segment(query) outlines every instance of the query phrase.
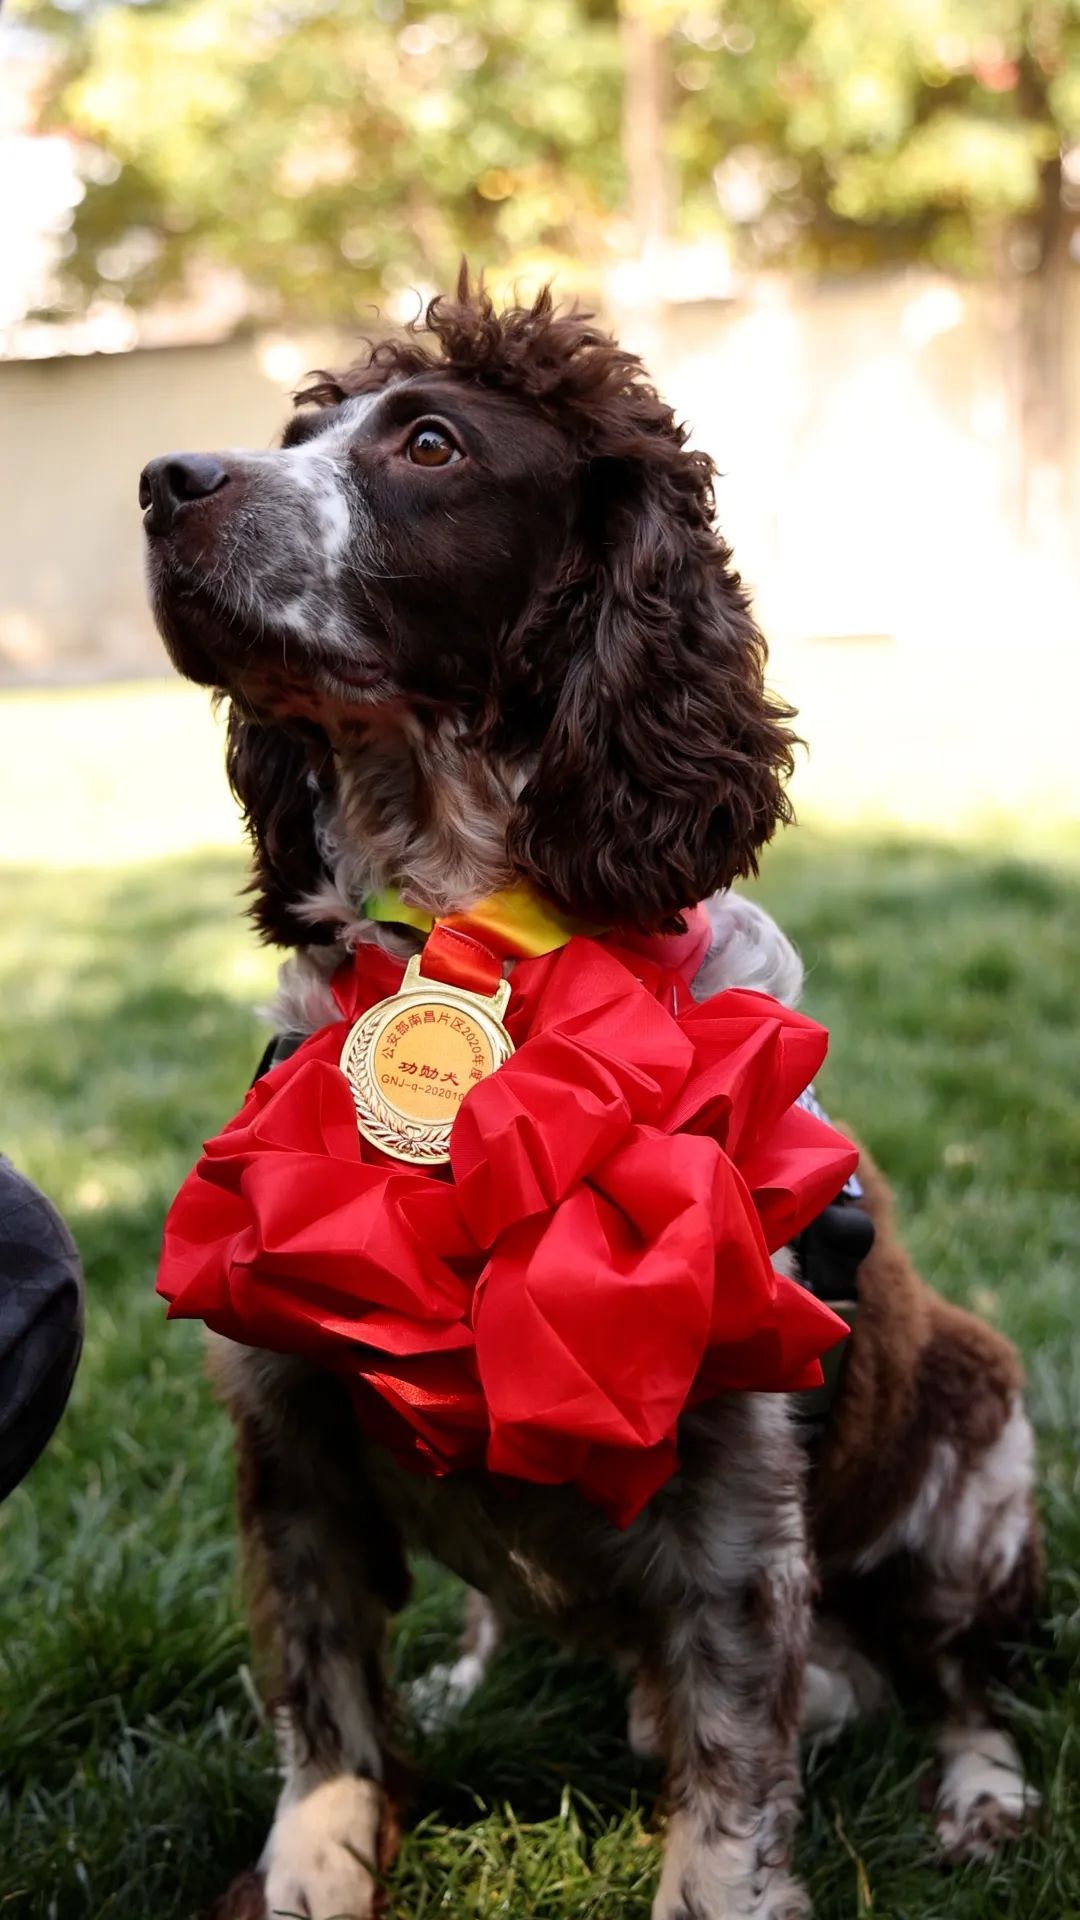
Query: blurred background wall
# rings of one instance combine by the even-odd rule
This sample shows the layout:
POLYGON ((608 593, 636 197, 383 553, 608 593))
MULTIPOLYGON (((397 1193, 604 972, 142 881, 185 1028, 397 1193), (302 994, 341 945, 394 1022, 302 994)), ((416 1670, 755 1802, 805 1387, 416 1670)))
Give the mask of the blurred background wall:
MULTIPOLYGON (((991 642, 1075 621, 1071 546, 1026 542, 1019 525, 1021 430, 997 327, 993 290, 919 269, 821 284, 761 275, 726 301, 683 302, 646 321, 636 310, 608 315, 626 341, 644 346, 657 380, 720 466, 719 511, 776 645, 813 637, 984 651, 991 642)), ((310 366, 349 357, 349 336, 299 337, 277 333, 199 346, 0 362, 0 402, 8 483, 0 532, 0 668, 8 677, 69 679, 166 670, 161 650, 148 621, 141 577, 136 480, 145 459, 173 448, 269 444, 289 406, 288 391, 310 366)), ((1080 409, 1071 404, 1062 438, 1062 483, 1071 495, 1080 490, 1080 409)), ((1080 273, 1068 308, 1068 368, 1080 380, 1080 273)))
POLYGON ((136 477, 147 457, 175 447, 270 443, 295 383, 310 366, 347 356, 358 335, 416 314, 420 300, 451 280, 462 248, 501 291, 554 277, 644 354, 659 383, 719 465, 718 515, 756 596, 778 683, 800 703, 819 767, 839 768, 867 811, 946 824, 1000 808, 1074 812, 1080 802, 1061 720, 1080 691, 1080 0, 900 0, 874 11, 848 0, 367 0, 295 0, 163 0, 153 6, 26 0, 0 27, 0 576, 0 686, 71 684, 167 671, 143 601, 136 477))

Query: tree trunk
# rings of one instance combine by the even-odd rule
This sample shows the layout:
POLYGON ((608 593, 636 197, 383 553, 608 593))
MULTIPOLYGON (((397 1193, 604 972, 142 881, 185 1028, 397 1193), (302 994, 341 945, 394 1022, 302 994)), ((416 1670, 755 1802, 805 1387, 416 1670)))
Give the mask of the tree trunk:
POLYGON ((1066 389, 1065 370, 1066 300, 1070 267, 1067 224, 1061 200, 1061 164, 1057 156, 1041 170, 1040 203, 1024 233, 1034 239, 1037 249, 1032 269, 1020 277, 1018 317, 1020 357, 1021 423, 1025 470, 1025 519, 1031 532, 1042 508, 1053 505, 1048 495, 1060 490, 1066 439, 1066 389))
POLYGON ((666 132, 669 108, 669 69, 666 37, 656 30, 640 0, 620 0, 620 27, 624 67, 623 112, 623 151, 629 187, 629 213, 650 307, 662 305, 664 253, 671 233, 673 197, 670 165, 666 154, 666 132))
MULTIPOLYGON (((1020 447, 1020 503, 1024 533, 1043 542, 1061 532, 1064 508, 1067 422, 1066 338, 1070 226, 1062 198, 1062 168, 1060 154, 1056 152, 1040 166, 1038 202, 1017 228, 1016 239, 1021 256, 1016 295, 1020 447)), ((1021 62, 1018 101, 1026 120, 1052 123, 1046 91, 1046 76, 1028 53, 1021 62)))

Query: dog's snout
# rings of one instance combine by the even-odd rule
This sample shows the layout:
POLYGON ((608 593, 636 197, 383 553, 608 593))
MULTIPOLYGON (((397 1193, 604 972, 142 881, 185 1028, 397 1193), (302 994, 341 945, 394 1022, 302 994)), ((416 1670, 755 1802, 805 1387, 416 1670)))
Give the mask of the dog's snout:
POLYGON ((164 456, 150 461, 141 473, 139 485, 139 502, 144 511, 144 523, 148 532, 158 534, 169 532, 184 508, 217 492, 229 481, 229 474, 216 457, 210 454, 186 453, 164 456))

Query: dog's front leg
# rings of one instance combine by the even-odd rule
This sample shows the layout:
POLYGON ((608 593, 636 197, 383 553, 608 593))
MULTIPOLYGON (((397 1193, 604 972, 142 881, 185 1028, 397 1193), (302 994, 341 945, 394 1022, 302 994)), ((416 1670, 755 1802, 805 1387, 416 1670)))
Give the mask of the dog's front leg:
POLYGON ((659 1658, 652 1666, 649 1691, 668 1764, 669 1830, 653 1920, 796 1920, 810 1911, 807 1897, 788 1872, 800 1796, 797 1745, 811 1598, 801 1494, 801 1463, 790 1445, 783 1402, 754 1398, 738 1410, 748 1429, 735 1458, 714 1456, 711 1471, 694 1477, 692 1495, 677 1518, 673 1558, 681 1565, 684 1592, 668 1610, 659 1658))
POLYGON ((274 1716, 283 1766, 284 1782, 262 1861, 267 1915, 300 1915, 312 1920, 370 1920, 382 1810, 381 1695, 380 1655, 387 1609, 403 1600, 406 1580, 400 1546, 371 1492, 352 1410, 339 1383, 297 1363, 234 1347, 226 1363, 228 1392, 238 1424, 241 1522, 256 1587, 256 1620, 267 1615, 276 1658, 274 1716))

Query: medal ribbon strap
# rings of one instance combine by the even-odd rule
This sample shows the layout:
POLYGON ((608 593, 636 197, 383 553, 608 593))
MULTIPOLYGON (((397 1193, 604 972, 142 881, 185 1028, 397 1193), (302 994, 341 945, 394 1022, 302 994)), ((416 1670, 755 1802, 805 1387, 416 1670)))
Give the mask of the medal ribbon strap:
POLYGON ((495 993, 503 979, 501 959, 492 950, 471 936, 445 923, 435 923, 421 952, 420 971, 424 977, 463 989, 489 1000, 495 993))
MULTIPOLYGON (((523 883, 489 896, 463 911, 446 915, 440 922, 479 941, 503 959, 537 957, 561 948, 575 935, 599 936, 605 929, 570 916, 536 893, 529 885, 523 883)), ((410 926, 423 933, 431 932, 436 920, 428 911, 406 904, 397 888, 387 888, 364 899, 363 911, 368 919, 410 926)))

